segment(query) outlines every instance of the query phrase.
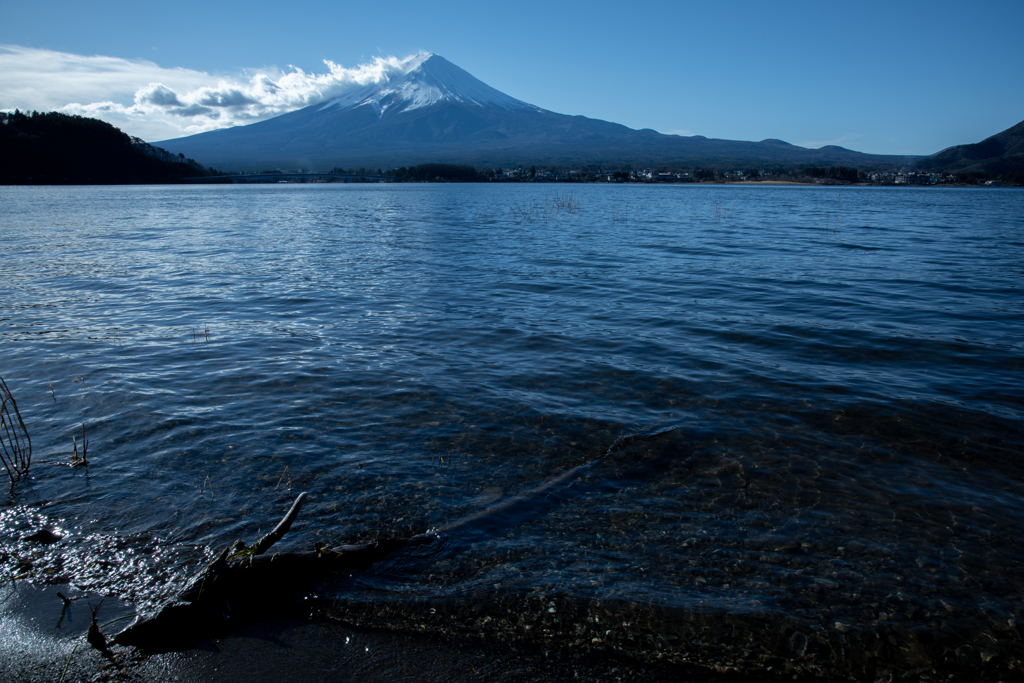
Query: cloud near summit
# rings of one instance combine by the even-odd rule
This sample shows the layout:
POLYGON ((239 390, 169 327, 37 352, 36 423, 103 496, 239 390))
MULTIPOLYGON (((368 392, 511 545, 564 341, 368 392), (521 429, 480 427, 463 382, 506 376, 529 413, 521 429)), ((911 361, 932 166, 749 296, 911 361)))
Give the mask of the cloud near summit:
POLYGON ((153 62, 102 56, 88 56, 0 44, 0 109, 51 110, 103 119, 145 140, 160 140, 258 121, 323 101, 367 85, 383 81, 400 72, 409 58, 377 57, 370 62, 349 69, 325 59, 325 73, 308 73, 294 66, 285 71, 274 67, 248 71, 233 76, 215 75, 186 69, 161 67, 153 62))

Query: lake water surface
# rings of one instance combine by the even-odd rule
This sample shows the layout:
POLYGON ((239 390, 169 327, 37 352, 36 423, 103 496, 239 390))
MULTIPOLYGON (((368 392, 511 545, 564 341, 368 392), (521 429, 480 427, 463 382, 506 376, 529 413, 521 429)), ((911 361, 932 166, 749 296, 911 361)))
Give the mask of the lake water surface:
POLYGON ((0 188, 0 373, 18 400, 35 448, 30 478, 0 495, 0 571, 108 591, 145 606, 173 593, 211 552, 270 529, 300 490, 310 499, 283 545, 300 549, 418 533, 507 501, 580 464, 594 462, 574 480, 444 536, 440 544, 400 554, 365 573, 316 588, 324 611, 355 623, 435 633, 471 633, 715 666, 867 678, 912 672, 1020 674, 1024 591, 1024 191, 813 187, 449 185, 0 188), (67 468, 74 435, 80 449, 84 422, 90 467, 67 468), (44 525, 64 540, 43 548, 24 539, 44 525))

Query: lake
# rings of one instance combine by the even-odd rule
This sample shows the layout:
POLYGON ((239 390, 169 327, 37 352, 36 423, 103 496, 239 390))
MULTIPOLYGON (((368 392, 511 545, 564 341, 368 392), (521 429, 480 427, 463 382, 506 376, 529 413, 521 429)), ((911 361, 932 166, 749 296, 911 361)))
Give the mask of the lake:
POLYGON ((1024 589, 1024 192, 1007 189, 712 186, 354 184, 246 186, 0 187, 0 373, 16 398, 34 445, 31 477, 3 490, 0 512, 0 571, 38 581, 65 581, 146 606, 172 595, 199 566, 227 544, 268 531, 302 490, 310 498, 282 547, 303 549, 415 534, 506 503, 498 512, 453 530, 430 547, 399 553, 365 572, 313 587, 320 613, 354 623, 443 635, 468 634, 712 667, 859 678, 932 672, 998 677, 1020 675, 1024 589), (538 494, 519 496, 587 462, 576 478, 538 494), (24 538, 44 526, 64 539, 42 547, 24 538), (89 468, 67 466, 87 439, 89 468))

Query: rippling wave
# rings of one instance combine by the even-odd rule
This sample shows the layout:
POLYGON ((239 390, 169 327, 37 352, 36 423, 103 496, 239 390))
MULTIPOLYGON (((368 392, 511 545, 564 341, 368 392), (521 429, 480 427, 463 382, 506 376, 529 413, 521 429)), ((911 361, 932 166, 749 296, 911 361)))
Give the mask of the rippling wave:
POLYGON ((1024 488, 1021 477, 1024 333, 1024 194, 1010 190, 712 187, 572 186, 576 210, 559 209, 560 185, 333 185, 183 187, 1 188, 4 236, 0 244, 0 372, 17 397, 36 447, 31 479, 5 493, 0 555, 8 572, 44 577, 47 572, 145 602, 159 598, 203 558, 195 548, 256 538, 300 489, 311 497, 288 539, 296 548, 418 533, 501 503, 606 452, 619 436, 670 423, 679 428, 608 455, 575 479, 475 527, 458 528, 433 550, 403 553, 371 571, 323 588, 334 613, 365 623, 443 631, 453 624, 502 637, 545 638, 727 668, 739 657, 720 634, 760 643, 749 652, 813 673, 949 668, 957 657, 1002 671, 1019 659, 1024 577, 1024 488), (88 566, 89 555, 126 566, 124 548, 158 559, 113 584, 88 566), (42 553, 23 538, 40 524, 65 530, 65 540, 42 553), (66 466, 83 422, 91 445, 89 470, 66 466))

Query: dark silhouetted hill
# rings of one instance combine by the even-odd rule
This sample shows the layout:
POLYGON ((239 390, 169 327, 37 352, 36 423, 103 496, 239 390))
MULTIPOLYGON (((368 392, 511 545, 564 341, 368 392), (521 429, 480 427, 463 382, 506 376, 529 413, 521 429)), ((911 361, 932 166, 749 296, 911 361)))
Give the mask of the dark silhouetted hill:
POLYGON ((107 184, 174 183, 189 177, 217 175, 216 171, 205 168, 193 160, 178 156, 129 136, 113 126, 100 120, 54 112, 25 114, 17 111, 13 113, 0 113, 0 184, 107 184))
POLYGON ((1024 120, 1010 128, 977 143, 953 146, 917 162, 910 168, 917 171, 965 174, 1006 175, 1024 173, 1024 120))

